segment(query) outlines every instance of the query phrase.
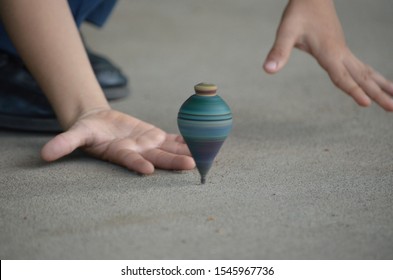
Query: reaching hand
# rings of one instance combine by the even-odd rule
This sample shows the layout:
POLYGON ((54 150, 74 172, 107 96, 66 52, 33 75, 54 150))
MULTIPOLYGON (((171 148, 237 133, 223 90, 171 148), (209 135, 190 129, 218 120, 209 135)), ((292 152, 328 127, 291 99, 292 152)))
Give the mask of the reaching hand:
POLYGON ((393 111, 393 83, 384 78, 383 76, 361 61, 347 47, 341 25, 337 17, 334 6, 333 1, 329 0, 291 0, 285 10, 277 34, 275 42, 270 52, 267 57, 264 67, 265 71, 272 74, 278 72, 287 63, 292 49, 295 47, 307 52, 316 58, 319 64, 326 70, 334 84, 348 94, 361 106, 369 106, 372 100, 374 101, 387 111, 393 111))
POLYGON ((152 125, 125 114, 112 110, 102 110, 87 114, 79 118, 71 128, 65 132, 58 135, 47 143, 43 148, 41 152, 42 158, 47 161, 53 161, 70 153, 79 147, 88 153, 98 158, 112 162, 125 167, 131 170, 144 174, 149 174, 154 172, 154 167, 172 170, 186 170, 194 168, 195 164, 186 145, 181 137, 176 135, 168 134, 152 125))

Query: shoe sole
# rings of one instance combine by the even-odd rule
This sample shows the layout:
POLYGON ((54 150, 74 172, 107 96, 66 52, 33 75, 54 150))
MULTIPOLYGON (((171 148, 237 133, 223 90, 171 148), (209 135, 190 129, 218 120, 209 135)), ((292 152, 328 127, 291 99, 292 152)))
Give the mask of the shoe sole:
POLYGON ((107 100, 110 101, 124 98, 128 96, 131 92, 129 88, 127 87, 115 87, 111 88, 103 88, 104 93, 107 100))
POLYGON ((53 118, 36 118, 26 117, 7 115, 0 115, 0 127, 3 128, 15 130, 20 130, 32 132, 49 132, 58 133, 63 131, 63 130, 57 120, 53 118))
MULTIPOLYGON (((10 115, 0 114, 0 128, 33 132, 47 132, 58 133, 63 131, 56 118, 40 118, 17 116, 10 115)), ((108 101, 120 99, 125 97, 130 94, 130 90, 126 86, 121 88, 107 88, 103 90, 108 101)))

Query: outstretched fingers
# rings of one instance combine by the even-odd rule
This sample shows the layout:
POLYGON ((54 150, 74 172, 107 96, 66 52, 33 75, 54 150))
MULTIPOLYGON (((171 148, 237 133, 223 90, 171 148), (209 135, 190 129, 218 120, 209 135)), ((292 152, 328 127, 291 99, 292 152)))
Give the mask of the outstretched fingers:
POLYGON ((133 150, 127 149, 122 149, 111 155, 106 159, 109 161, 124 167, 130 170, 143 174, 152 174, 154 171, 154 166, 149 160, 145 159, 142 155, 137 152, 133 150))
POLYGON ((195 164, 192 158, 188 156, 184 155, 179 155, 175 154, 156 148, 147 150, 142 153, 140 153, 130 149, 123 149, 119 150, 115 153, 106 158, 109 161, 124 167, 130 170, 143 174, 152 174, 156 168, 164 169, 169 170, 189 170, 194 168, 195 164))
POLYGON ((147 160, 153 164, 158 168, 169 170, 190 170, 194 168, 195 164, 194 160, 190 157, 185 155, 180 155, 165 151, 157 148, 158 149, 152 149, 147 151, 143 153, 143 157, 147 160))
POLYGON ((154 147, 146 146, 148 147, 140 147, 135 141, 128 139, 112 143, 102 157, 107 160, 133 171, 143 174, 152 174, 156 168, 171 170, 187 170, 195 168, 195 162, 189 155, 188 149, 185 143, 176 135, 166 135, 163 143, 154 147))
POLYGON ((386 78, 376 71, 374 71, 372 75, 372 77, 382 90, 388 94, 393 97, 393 82, 390 81, 386 79, 386 78))
POLYGON ((164 142, 161 144, 160 149, 174 154, 191 156, 191 154, 189 150, 182 137, 174 134, 168 134, 164 142))
POLYGON ((334 84, 336 86, 342 90, 350 96, 361 106, 365 107, 370 105, 371 101, 369 97, 359 85, 352 77, 345 66, 338 62, 335 63, 325 68, 330 78, 334 84))
POLYGON ((354 57, 345 61, 345 66, 352 77, 356 82, 369 97, 380 106, 387 111, 393 111, 393 98, 392 100, 393 91, 391 88, 391 83, 370 67, 361 62, 356 58, 354 57))

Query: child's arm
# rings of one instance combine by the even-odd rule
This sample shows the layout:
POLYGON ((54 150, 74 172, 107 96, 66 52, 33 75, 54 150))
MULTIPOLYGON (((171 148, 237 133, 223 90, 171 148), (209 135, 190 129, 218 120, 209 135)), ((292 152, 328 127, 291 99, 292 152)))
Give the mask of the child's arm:
POLYGON ((109 109, 109 106, 94 75, 66 0, 57 1, 43 0, 34 1, 24 0, 0 0, 0 9, 1 17, 9 35, 23 60, 40 85, 53 107, 63 128, 69 128, 76 120, 78 116, 92 110, 103 109, 109 109))
POLYGON ((387 80, 380 74, 354 56, 346 44, 341 25, 335 11, 333 0, 290 0, 284 12, 277 34, 275 42, 268 56, 264 65, 264 69, 269 73, 277 73, 287 62, 293 47, 296 47, 314 56, 321 66, 326 70, 334 84, 352 97, 360 106, 369 106, 372 100, 388 111, 393 111, 393 83, 387 80))
POLYGON ((29 69, 38 82, 51 103, 62 126, 67 131, 57 136, 46 144, 42 150, 42 158, 48 161, 52 161, 68 154, 80 146, 92 155, 102 159, 111 161, 141 173, 150 173, 154 172, 154 166, 167 169, 190 169, 194 167, 194 160, 189 156, 189 152, 181 138, 168 134, 154 126, 122 113, 112 110, 107 102, 94 74, 89 62, 76 26, 66 0, 0 0, 0 16, 16 48, 29 69))

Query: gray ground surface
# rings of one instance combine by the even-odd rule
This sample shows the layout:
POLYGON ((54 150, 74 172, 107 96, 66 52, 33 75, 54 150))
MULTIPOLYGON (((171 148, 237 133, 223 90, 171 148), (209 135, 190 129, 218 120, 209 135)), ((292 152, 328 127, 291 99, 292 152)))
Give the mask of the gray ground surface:
MULTIPOLYGON (((201 81, 215 82, 219 87, 220 94, 234 110, 234 129, 217 158, 206 185, 199 185, 197 171, 179 172, 157 171, 154 175, 142 177, 117 166, 90 158, 79 151, 53 164, 44 164, 39 157, 40 148, 52 135, 0 131, 0 259, 189 259, 393 259, 393 116, 373 105, 369 110, 361 108, 333 86, 325 73, 313 59, 295 50, 287 67, 277 76, 267 76, 260 68, 271 45, 285 1, 234 0, 196 1, 169 0, 165 1, 121 1, 108 25, 101 31, 85 26, 85 36, 93 48, 113 58, 131 78, 133 96, 122 102, 114 103, 115 108, 139 117, 171 132, 177 132, 176 117, 181 104, 193 91, 193 85, 201 81)), ((356 55, 391 79, 393 75, 392 53, 393 33, 392 2, 388 0, 361 1, 353 0, 336 3, 350 46, 356 55)))

